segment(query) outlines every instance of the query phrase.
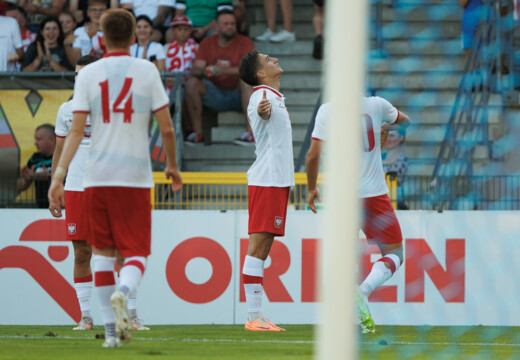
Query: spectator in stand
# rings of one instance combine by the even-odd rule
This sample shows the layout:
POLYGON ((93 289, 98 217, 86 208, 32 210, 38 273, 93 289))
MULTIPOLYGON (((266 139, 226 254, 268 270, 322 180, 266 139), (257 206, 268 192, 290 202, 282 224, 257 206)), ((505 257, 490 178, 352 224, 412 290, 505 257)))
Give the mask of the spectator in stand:
POLYGON ((24 57, 23 43, 22 42, 19 26, 15 19, 4 16, 0 16, 0 27, 2 34, 5 38, 5 40, 0 42, 0 72, 9 71, 17 71, 17 62, 24 57))
POLYGON ((27 21, 27 14, 23 8, 16 5, 12 5, 7 8, 6 16, 13 17, 18 23, 20 30, 24 52, 26 51, 30 43, 35 42, 37 34, 31 31, 26 27, 27 21))
POLYGON ((245 0, 234 0, 232 1, 234 14, 236 19, 238 32, 246 36, 248 32, 246 24, 246 15, 245 0))
MULTIPOLYGON (((408 168, 409 160, 408 156, 405 153, 401 145, 405 142, 406 128, 398 128, 400 129, 388 131, 388 135, 384 143, 382 155, 383 171, 384 169, 385 174, 393 173, 397 175, 398 194, 398 209, 409 209, 404 203, 404 190, 403 186, 408 168)), ((388 127, 386 124, 382 127, 388 127)))
MULTIPOLYGON (((69 5, 68 10, 74 15, 75 21, 79 26, 83 26, 88 19, 89 18, 88 13, 88 0, 69 0, 69 5)), ((106 0, 105 3, 107 7, 114 8, 118 8, 119 4, 118 0, 106 0)))
POLYGON ((127 9, 132 10, 135 16, 138 17, 142 15, 145 15, 152 20, 155 28, 152 37, 152 41, 157 42, 162 42, 164 32, 167 30, 164 24, 169 14, 174 12, 176 1, 174 0, 121 0, 120 3, 121 7, 127 9))
POLYGON ((62 27, 64 39, 63 43, 68 60, 71 64, 75 63, 75 57, 72 46, 77 36, 73 34, 76 27, 76 21, 73 15, 70 11, 65 11, 60 14, 58 18, 62 27))
POLYGON ((22 62, 22 71, 58 71, 60 72, 73 71, 74 67, 70 63, 67 57, 65 49, 63 45, 63 35, 60 24, 58 19, 54 17, 47 17, 40 23, 40 31, 38 32, 36 41, 30 44, 22 62))
POLYGON ((292 0, 280 0, 280 5, 283 17, 283 29, 277 33, 276 30, 277 0, 264 0, 264 10, 267 24, 267 28, 262 35, 256 37, 256 41, 269 41, 278 43, 288 41, 295 41, 295 34, 292 29, 293 21, 293 7, 292 0))
POLYGON ((313 51, 312 56, 316 59, 322 59, 323 55, 323 37, 325 4, 325 0, 313 0, 314 6, 314 12, 312 20, 315 34, 313 45, 313 51))
POLYGON ((9 2, 6 0, 0 0, 0 16, 5 16, 6 11, 8 6, 9 6, 9 2))
MULTIPOLYGON (((198 43, 205 37, 212 35, 217 29, 216 17, 219 12, 226 10, 233 12, 234 8, 233 7, 232 0, 177 0, 176 7, 176 16, 180 15, 184 15, 191 19, 194 29, 192 35, 198 43)), ((171 39, 171 35, 167 34, 167 39, 171 39)))
MULTIPOLYGON (((247 115, 247 107, 252 88, 239 79, 238 72, 238 66, 242 57, 254 48, 254 44, 250 38, 237 33, 235 17, 232 11, 224 10, 219 12, 216 19, 218 36, 211 36, 204 39, 200 45, 191 71, 191 75, 186 84, 186 103, 193 131, 187 138, 186 144, 195 144, 203 142, 202 131, 202 115, 204 106, 216 112, 231 111, 242 111, 247 115)), ((254 145, 254 140, 249 123, 246 120, 246 132, 234 141, 242 145, 254 145)))
POLYGON ((54 152, 56 143, 55 130, 54 126, 50 124, 43 124, 36 128, 34 136, 37 152, 32 155, 25 166, 20 170, 20 176, 17 181, 17 190, 20 192, 26 190, 34 181, 36 200, 38 208, 48 208, 49 204, 47 194, 50 184, 52 159, 54 152))
POLYGON ((93 55, 100 58, 105 52, 101 39, 102 37, 102 33, 100 29, 100 21, 102 14, 107 10, 106 1, 104 0, 89 0, 88 5, 88 9, 89 21, 82 27, 77 28, 73 33, 76 37, 72 46, 72 62, 75 64, 81 56, 89 55, 93 55))
POLYGON ((137 41, 130 48, 130 53, 133 57, 146 59, 154 63, 160 72, 165 71, 165 61, 166 55, 163 47, 160 43, 151 41, 153 26, 151 19, 145 15, 141 15, 136 18, 136 37, 137 41))
POLYGON ((66 0, 41 0, 37 1, 29 0, 22 0, 17 3, 22 4, 25 10, 29 14, 29 23, 28 27, 32 32, 37 32, 41 23, 45 18, 50 17, 57 17, 64 9, 66 4, 66 0))
MULTIPOLYGON (((185 16, 181 15, 174 18, 170 24, 173 30, 174 40, 167 46, 166 55, 166 71, 171 72, 181 71, 182 72, 189 73, 196 55, 198 46, 194 39, 190 36, 193 28, 191 20, 185 16)), ((187 111, 182 110, 181 113, 182 117, 183 129, 189 131, 191 126, 187 115, 187 111)), ((188 78, 187 76, 182 79, 181 90, 181 99, 184 106, 184 87, 188 78)), ((167 89, 168 95, 172 90, 173 83, 172 79, 167 79, 167 89)), ((171 103, 172 114, 175 104, 171 103)))

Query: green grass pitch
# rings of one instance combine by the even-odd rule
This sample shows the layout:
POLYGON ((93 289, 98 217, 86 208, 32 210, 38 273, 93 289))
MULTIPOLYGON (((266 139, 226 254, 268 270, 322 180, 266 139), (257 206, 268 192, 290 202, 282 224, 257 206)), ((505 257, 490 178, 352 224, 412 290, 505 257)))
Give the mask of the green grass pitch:
MULTIPOLYGON (((152 331, 134 332, 134 339, 118 349, 101 349, 102 339, 96 339, 96 334, 103 334, 103 327, 99 326, 91 331, 80 332, 71 330, 72 326, 0 326, 0 359, 156 359, 288 359, 312 359, 314 355, 315 339, 315 327, 310 325, 286 325, 287 332, 274 333, 246 332, 240 325, 174 325, 170 326, 151 326, 152 331)), ((361 359, 487 359, 520 359, 520 327, 445 327, 377 326, 378 333, 362 335, 357 340, 361 359)))

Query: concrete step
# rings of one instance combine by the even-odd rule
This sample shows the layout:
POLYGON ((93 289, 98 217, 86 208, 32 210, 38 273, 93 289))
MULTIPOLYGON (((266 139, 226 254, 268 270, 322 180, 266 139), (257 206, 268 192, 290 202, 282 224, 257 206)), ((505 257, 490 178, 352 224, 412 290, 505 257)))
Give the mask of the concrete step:
POLYGON ((432 73, 439 72, 445 74, 459 75, 460 79, 466 63, 465 57, 462 52, 460 54, 452 55, 430 55, 426 57, 422 56, 395 56, 387 58, 379 58, 377 57, 368 59, 368 71, 371 73, 411 73, 415 72, 420 73, 432 73))
MULTIPOLYGON (((196 160, 197 161, 221 161, 226 160, 226 162, 232 163, 239 161, 250 160, 252 165, 255 158, 255 146, 242 146, 233 144, 229 142, 227 143, 217 143, 209 145, 184 146, 183 153, 183 159, 190 161, 196 160)), ((298 156, 300 146, 295 145, 293 148, 293 154, 295 158, 298 156)))
MULTIPOLYGON (((414 39, 410 40, 396 40, 385 42, 383 46, 383 52, 390 56, 411 55, 419 55, 423 56, 436 55, 458 55, 462 53, 461 44, 460 39, 448 39, 441 41, 433 41, 421 39, 414 39)), ((374 41, 371 41, 371 49, 375 49, 376 45, 374 41)), ((302 50, 308 47, 308 44, 301 44, 300 46, 302 50)))
MULTIPOLYGON (((216 143, 225 143, 230 141, 230 139, 234 139, 244 131, 244 126, 234 125, 236 126, 221 126, 212 128, 212 141, 216 143)), ((307 126, 304 125, 300 126, 292 126, 293 143, 297 144, 301 144, 305 137, 307 130, 307 126)))
MULTIPOLYGON (((456 92, 453 91, 435 90, 415 91, 398 89, 382 89, 376 92, 376 95, 385 98, 393 104, 402 107, 406 113, 405 109, 411 107, 440 106, 445 106, 449 107, 453 106, 456 96, 456 92)), ((494 106, 498 106, 502 104, 502 99, 500 95, 494 94, 490 98, 489 105, 494 106)))
MULTIPOLYGON (((314 109, 314 106, 302 109, 290 109, 290 114, 291 122, 293 126, 306 126, 310 121, 312 117, 314 109)), ((242 129, 245 122, 245 118, 243 114, 239 112, 223 112, 218 114, 218 124, 223 127, 230 126, 242 126, 242 129)))
MULTIPOLYGON (((311 23, 314 10, 311 0, 305 4, 295 4, 293 1, 293 24, 302 23, 311 23)), ((251 23, 265 23, 266 21, 265 15, 263 7, 255 6, 247 9, 248 18, 251 23)), ((280 10, 278 6, 277 17, 277 23, 280 30, 283 18, 280 10)), ((249 6, 246 2, 246 8, 249 6)))
POLYGON ((385 8, 383 12, 383 21, 426 21, 424 22, 435 21, 439 22, 446 21, 461 21, 463 14, 463 9, 456 3, 431 4, 419 3, 402 3, 398 2, 398 6, 394 8, 385 8))
POLYGON ((313 45, 311 40, 298 40, 298 38, 295 42, 285 43, 280 43, 280 44, 264 42, 255 41, 255 45, 260 52, 273 56, 278 57, 282 55, 288 55, 310 59, 313 57, 311 56, 313 45))
MULTIPOLYGON (((411 19, 408 21, 399 21, 383 22, 381 29, 381 34, 384 40, 390 40, 395 39, 438 40, 460 38, 461 34, 461 19, 456 20, 438 21, 428 21, 411 19)), ((377 25, 373 21, 369 33, 372 38, 376 35, 377 25)))
POLYGON ((457 91, 460 84, 460 74, 450 74, 442 75, 438 73, 426 74, 421 74, 415 73, 404 76, 398 74, 394 75, 384 74, 371 74, 367 81, 366 86, 370 88, 380 88, 384 89, 393 88, 397 88, 403 90, 415 90, 432 89, 457 91))

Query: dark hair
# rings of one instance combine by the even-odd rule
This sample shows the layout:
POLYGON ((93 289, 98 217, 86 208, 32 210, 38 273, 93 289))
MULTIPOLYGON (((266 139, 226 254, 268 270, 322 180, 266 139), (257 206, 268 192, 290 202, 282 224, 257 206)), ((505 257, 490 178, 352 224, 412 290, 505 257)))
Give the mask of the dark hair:
POLYGON ((135 32, 136 23, 133 14, 123 9, 109 9, 101 16, 101 29, 103 32, 103 38, 107 47, 117 47, 122 48, 129 47, 132 40, 132 37, 135 32))
POLYGON ((77 22, 75 16, 74 18, 74 14, 70 11, 68 10, 64 10, 62 11, 58 14, 58 18, 62 15, 67 15, 71 17, 75 23, 77 22))
POLYGON ((16 10, 25 18, 27 18, 27 14, 24 8, 20 6, 12 4, 7 7, 6 11, 11 11, 16 10))
POLYGON ((242 58, 239 65, 239 75, 240 79, 246 83, 251 86, 255 86, 259 85, 259 80, 256 74, 260 67, 259 51, 257 49, 253 49, 245 55, 242 58))
POLYGON ((40 24, 39 30, 37 34, 36 41, 41 42, 39 43, 43 46, 44 45, 43 30, 46 24, 50 22, 54 22, 57 24, 59 31, 59 35, 57 41, 59 47, 63 47, 63 43, 64 37, 62 28, 60 23, 57 17, 51 16, 48 17, 44 18, 40 24))
POLYGON ((235 16, 234 12, 232 10, 226 9, 222 9, 224 10, 221 10, 216 13, 216 17, 215 17, 217 21, 221 15, 231 15, 235 16))
POLYGON ((141 20, 145 20, 153 29, 153 23, 151 19, 146 15, 138 15, 140 16, 136 17, 135 22, 136 20, 136 24, 141 20))
POLYGON ((99 60, 96 56, 90 55, 85 55, 81 57, 80 58, 77 62, 76 65, 83 66, 90 64, 98 60, 99 60))
POLYGON ((95 4, 105 4, 103 5, 107 6, 107 1, 105 0, 88 0, 87 7, 89 7, 95 4))
POLYGON ((55 137, 55 128, 52 124, 46 123, 47 124, 42 124, 36 127, 35 132, 41 129, 44 129, 48 136, 49 137, 55 137))

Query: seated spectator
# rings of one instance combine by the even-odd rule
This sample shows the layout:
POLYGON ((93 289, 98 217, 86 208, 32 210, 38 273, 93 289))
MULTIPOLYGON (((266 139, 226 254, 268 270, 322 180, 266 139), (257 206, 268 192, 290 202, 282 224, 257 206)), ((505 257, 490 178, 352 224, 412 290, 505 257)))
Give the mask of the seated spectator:
MULTIPOLYGON (((88 14, 88 0, 69 0, 69 5, 68 9, 74 17, 75 21, 78 26, 83 26, 89 17, 88 14)), ((118 0, 106 0, 105 5, 110 8, 118 8, 119 6, 118 0)))
POLYGON ((137 42, 130 47, 130 53, 133 57, 146 59, 152 61, 157 67, 160 72, 165 71, 165 61, 166 55, 163 47, 160 43, 151 41, 153 26, 151 19, 145 15, 141 15, 136 18, 136 34, 137 42))
POLYGON ((66 0, 42 0, 38 1, 28 0, 22 0, 18 2, 21 2, 25 10, 29 15, 28 23, 28 27, 31 31, 36 32, 39 30, 41 22, 48 17, 57 17, 65 8, 66 0))
POLYGON ((391 130, 388 132, 388 136, 384 144, 382 153, 383 167, 385 174, 394 173, 397 175, 398 192, 398 209, 405 209, 409 208, 404 204, 404 192, 403 186, 408 168, 409 162, 409 158, 404 152, 401 145, 405 142, 406 131, 404 128, 399 130, 391 130))
POLYGON ((40 31, 38 32, 36 41, 30 44, 22 62, 22 71, 61 71, 59 72, 73 71, 74 67, 70 64, 63 46, 63 35, 60 24, 57 18, 53 17, 48 17, 43 20, 40 25, 40 31))
POLYGON ((269 41, 278 43, 288 41, 295 41, 295 34, 292 29, 293 21, 293 7, 292 0, 280 0, 283 19, 283 29, 277 33, 276 30, 277 0, 264 0, 264 10, 267 24, 267 28, 262 35, 256 37, 256 41, 269 41))
POLYGON ((73 15, 70 11, 65 11, 60 14, 58 18, 62 27, 64 39, 63 43, 69 63, 75 63, 75 56, 72 48, 74 41, 77 36, 73 33, 76 27, 76 21, 73 15))
MULTIPOLYGON (((191 19, 194 29, 192 35, 198 43, 205 37, 212 35, 217 28, 216 21, 217 14, 225 10, 233 12, 232 0, 208 0, 204 1, 192 0, 177 0, 176 5, 176 16, 184 15, 191 19)), ((171 39, 167 31, 167 40, 171 39)))
MULTIPOLYGON (((193 28, 191 20, 185 16, 180 15, 174 18, 170 24, 173 30, 174 39, 170 44, 166 45, 166 71, 170 72, 174 72, 178 71, 188 73, 191 71, 192 65, 196 55, 198 46, 194 39, 190 36, 193 28)), ((181 111, 182 117, 183 129, 187 131, 191 126, 187 115, 187 111, 181 111)), ((188 78, 188 76, 182 78, 181 89, 181 99, 184 105, 184 86, 188 78)), ((166 88, 168 93, 172 92, 173 81, 172 79, 168 79, 166 88)), ((171 108, 173 113, 173 111, 175 104, 173 103, 171 108)))
POLYGON ((11 17, 0 16, 0 28, 5 37, 5 41, 0 41, 0 72, 11 71, 17 71, 17 61, 23 58, 24 54, 22 41, 19 26, 15 19, 11 17))
POLYGON ((135 16, 138 17, 145 14, 150 19, 151 19, 155 28, 152 37, 152 41, 157 42, 162 42, 163 34, 165 32, 167 25, 163 26, 169 14, 174 12, 176 0, 121 0, 120 3, 121 7, 127 9, 132 10, 135 16))
POLYGON ((48 208, 49 206, 47 195, 50 183, 52 159, 56 143, 56 139, 54 131, 54 126, 50 124, 43 124, 36 128, 34 136, 37 152, 32 155, 25 166, 20 170, 20 176, 17 181, 17 188, 18 192, 26 190, 34 181, 35 187, 36 201, 39 208, 48 208))
POLYGON ((314 6, 314 12, 312 20, 315 34, 313 45, 313 51, 312 56, 316 59, 322 59, 323 55, 323 32, 324 26, 325 0, 313 0, 314 6))
POLYGON ((6 16, 13 17, 18 23, 20 30, 24 52, 26 51, 30 43, 34 42, 36 39, 36 33, 32 32, 26 27, 27 21, 27 14, 23 8, 15 5, 12 5, 7 8, 6 16))
MULTIPOLYGON (((191 75, 186 84, 186 104, 193 131, 187 138, 187 143, 195 144, 203 142, 202 131, 202 114, 204 106, 215 112, 234 111, 242 111, 247 115, 247 106, 252 89, 238 78, 238 66, 242 57, 255 47, 250 38, 237 33, 235 18, 232 11, 225 10, 220 12, 217 17, 217 30, 218 36, 211 36, 204 39, 200 45, 191 71, 191 75)), ((246 132, 240 137, 236 139, 237 143, 244 145, 254 145, 254 141, 249 124, 246 119, 246 132)))
POLYGON ((102 33, 100 29, 100 20, 102 15, 107 8, 105 0, 88 0, 88 9, 89 21, 83 26, 76 29, 73 33, 76 37, 72 46, 73 62, 75 64, 81 56, 90 55, 101 57, 104 53, 104 47, 100 40, 102 37, 102 33))

